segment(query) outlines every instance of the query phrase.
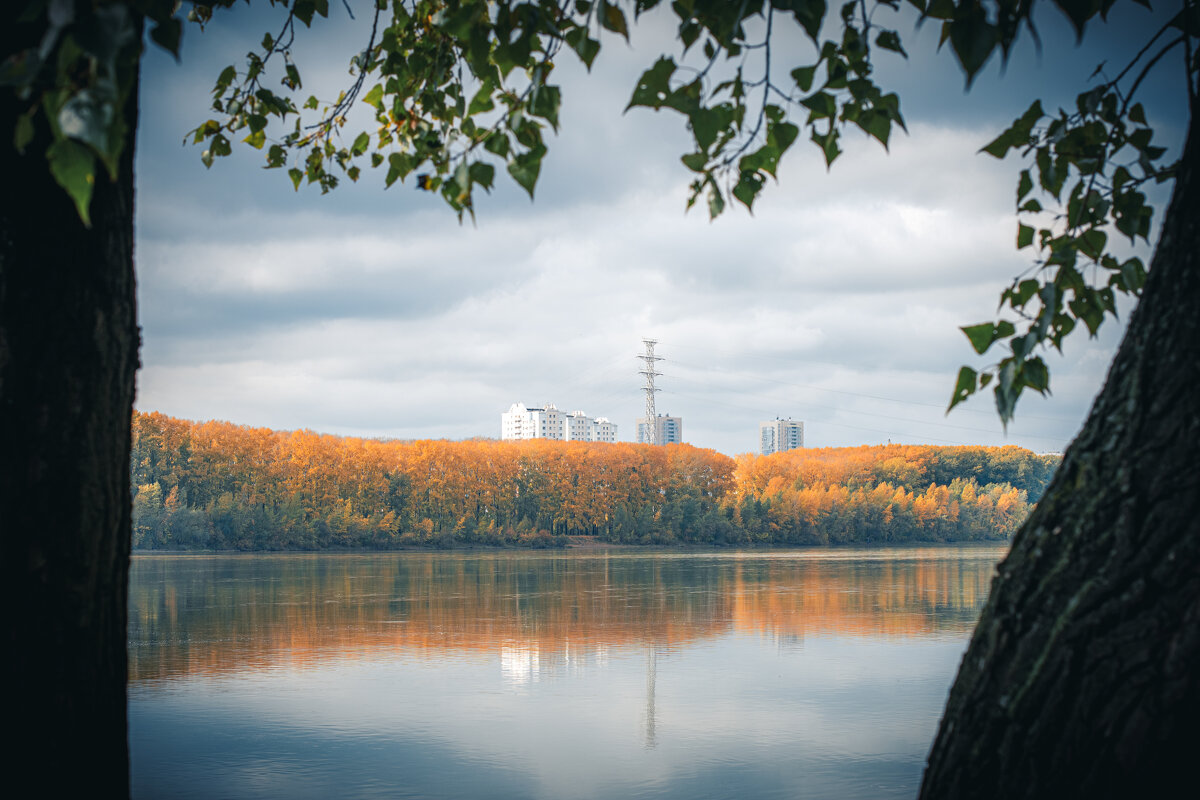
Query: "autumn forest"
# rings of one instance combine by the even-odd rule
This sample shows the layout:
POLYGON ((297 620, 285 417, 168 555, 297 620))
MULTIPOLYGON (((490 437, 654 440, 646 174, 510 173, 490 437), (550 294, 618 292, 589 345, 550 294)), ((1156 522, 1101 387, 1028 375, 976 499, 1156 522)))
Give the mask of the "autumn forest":
POLYGON ((730 456, 688 445, 662 446, 550 441, 387 441, 245 427, 225 422, 190 422, 155 413, 134 413, 131 463, 134 497, 134 548, 182 550, 300 550, 488 546, 555 547, 581 536, 609 543, 738 545, 775 544, 797 545, 1004 540, 1013 534, 1043 491, 1059 460, 1012 446, 1000 448, 899 445, 794 450, 769 456, 730 456))

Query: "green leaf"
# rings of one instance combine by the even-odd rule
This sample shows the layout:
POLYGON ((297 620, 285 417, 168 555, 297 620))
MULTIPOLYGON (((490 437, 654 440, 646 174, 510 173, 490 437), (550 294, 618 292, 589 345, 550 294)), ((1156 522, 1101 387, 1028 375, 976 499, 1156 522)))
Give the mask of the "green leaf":
POLYGON ((384 89, 381 84, 375 84, 363 99, 363 102, 374 107, 379 111, 383 111, 382 100, 384 89))
POLYGON ((1047 366, 1040 357, 1035 357, 1025 361, 1021 370, 1022 378, 1025 385, 1044 395, 1049 392, 1049 374, 1047 366))
POLYGON ((492 80, 488 79, 483 81, 480 87, 470 101, 467 111, 467 115, 473 115, 478 113, 491 111, 495 108, 495 104, 493 100, 493 95, 495 88, 492 80))
POLYGON ((1019 206, 1021 201, 1033 188, 1033 183, 1028 169, 1021 170, 1018 184, 1017 193, 1017 202, 1019 206))
POLYGON ((471 204, 471 183, 469 165, 464 161, 459 163, 452 177, 443 185, 443 196, 451 200, 453 206, 457 208, 471 204))
POLYGON ((768 133, 768 141, 774 144, 780 155, 790 147, 798 136, 800 131, 797 126, 787 122, 780 122, 769 126, 768 133))
POLYGON ((258 149, 262 149, 265 143, 265 132, 261 130, 248 134, 242 141, 258 149))
POLYGON ((58 129, 63 136, 75 139, 91 147, 93 151, 104 159, 111 176, 115 180, 117 161, 122 145, 121 140, 113 142, 114 124, 116 117, 112 95, 99 90, 82 89, 69 97, 62 105, 55 117, 58 129))
POLYGON ((1136 258, 1132 258, 1121 264, 1120 270, 1125 286, 1128 290, 1135 293, 1140 291, 1144 285, 1146 277, 1146 272, 1140 259, 1136 258))
POLYGON ((14 148, 22 155, 24 155, 25 149, 34 136, 34 128, 32 118, 32 112, 18 116, 14 131, 14 148))
POLYGON ((295 191, 298 191, 299 186, 305 174, 299 168, 290 168, 288 171, 288 175, 293 183, 295 191))
POLYGON ((709 187, 707 195, 710 216, 710 220, 714 219, 722 213, 725 206, 725 202, 721 192, 714 181, 710 177, 709 182, 709 187))
POLYGON ((443 4, 444 10, 434 18, 443 31, 460 40, 468 40, 474 28, 483 27, 480 23, 487 23, 481 12, 480 3, 465 3, 453 13, 446 13, 458 5, 443 4))
POLYGON ((887 150, 891 127, 891 121, 887 115, 881 112, 871 110, 864 113, 856 120, 856 124, 864 131, 877 139, 887 150))
POLYGON ((1017 249, 1024 249, 1032 244, 1034 236, 1034 228, 1019 222, 1017 241, 1017 249))
POLYGON ((493 185, 495 169, 490 163, 476 161, 472 163, 469 168, 469 177, 472 182, 481 186, 490 191, 493 185))
POLYGON ((681 157, 681 161, 688 169, 699 173, 703 173, 708 161, 708 157, 704 152, 687 154, 681 157))
POLYGON ((501 157, 505 157, 508 153, 510 148, 510 142, 507 135, 501 132, 493 132, 487 139, 484 144, 485 149, 489 152, 501 157))
POLYGON ((604 27, 609 30, 621 34, 628 42, 629 36, 626 19, 624 14, 616 4, 611 2, 603 3, 603 11, 600 19, 604 27))
MULTIPOLYGON (((1171 19, 1168 25, 1194 38, 1200 35, 1200 8, 1193 4, 1189 7, 1186 3, 1183 9, 1171 19)), ((1136 2, 1149 8, 1149 0, 1133 0, 1136 2)))
POLYGON ((1016 359, 1025 359, 1039 341, 1035 331, 1032 331, 1022 336, 1013 337, 1010 343, 1010 347, 1016 359))
POLYGON ((814 129, 811 135, 811 139, 822 151, 828 168, 841 152, 838 142, 838 133, 837 129, 832 127, 826 134, 820 134, 814 129))
POLYGON ((806 92, 810 90, 814 80, 815 74, 819 64, 806 67, 802 67, 792 70, 791 75, 794 80, 801 91, 806 92))
POLYGON ((1101 11, 1101 9, 1107 10, 1107 6, 1094 0, 1055 0, 1055 4, 1067 15, 1077 32, 1077 38, 1081 40, 1086 22, 1101 11))
POLYGON ((789 5, 797 21, 813 41, 817 44, 821 26, 825 16, 827 8, 825 0, 791 0, 789 5))
POLYGON ((1076 293, 1075 299, 1069 302, 1068 306, 1072 314, 1078 319, 1082 320, 1088 328, 1090 336, 1094 337, 1103 322, 1104 316, 1103 307, 1096 300, 1094 291, 1090 287, 1085 291, 1076 293))
POLYGON ((1035 158, 1035 163, 1038 170, 1039 185, 1057 199, 1060 199, 1062 188, 1067 176, 1067 171, 1060 172, 1051 157, 1049 146, 1038 148, 1035 158))
POLYGON ((721 126, 721 115, 713 109, 700 107, 694 110, 689 116, 689 120, 696 143, 701 151, 707 151, 715 141, 721 126))
POLYGON ((217 133, 221 130, 221 125, 215 120, 210 119, 195 129, 194 134, 193 143, 198 144, 207 138, 217 133))
POLYGON ((388 157, 389 169, 385 179, 385 188, 391 186, 396 180, 405 178, 415 166, 411 157, 404 153, 392 152, 388 157))
POLYGON ((1095 228, 1091 228, 1078 237, 1078 249, 1094 261, 1099 261, 1104 252, 1107 239, 1107 235, 1102 231, 1095 228))
POLYGON ((561 102, 561 92, 558 86, 543 85, 535 90, 530 105, 530 113, 548 120, 556 132, 558 127, 558 113, 561 102))
POLYGON ((984 323, 976 325, 960 327, 969 340, 974 350, 979 354, 983 354, 989 348, 996 338, 996 326, 992 323, 984 323))
POLYGON ((746 206, 748 210, 752 210, 753 203, 763 186, 763 180, 752 170, 743 170, 740 175, 740 179, 732 191, 734 197, 746 206))
POLYGON ((680 24, 678 28, 678 38, 683 43, 685 53, 694 43, 702 32, 703 28, 698 19, 681 16, 685 21, 680 24))
POLYGON ((176 17, 170 17, 155 25, 150 32, 150 37, 153 41, 179 59, 179 47, 182 34, 182 21, 176 17))
POLYGON ((961 366, 956 382, 951 401, 947 409, 947 413, 960 403, 964 401, 971 395, 975 393, 977 381, 977 371, 967 366, 961 366))
POLYGON ((676 69, 676 65, 672 58, 663 56, 651 68, 645 71, 639 79, 629 103, 626 107, 626 111, 635 106, 644 106, 656 109, 661 108, 664 102, 671 93, 669 82, 676 69))
POLYGON ((801 100, 800 104, 811 110, 809 122, 819 119, 835 117, 837 110, 837 103, 835 97, 823 90, 801 100))
POLYGON ((365 131, 358 134, 351 148, 351 152, 353 156, 358 156, 366 152, 370 143, 370 135, 365 131))
POLYGON ((969 6, 963 3, 962 9, 969 9, 949 22, 951 46, 967 76, 967 81, 969 85, 990 56, 999 42, 999 30, 987 20, 987 13, 982 5, 969 6))
POLYGON ((71 139, 61 139, 51 144, 46 153, 51 173, 57 182, 67 193, 75 204, 79 217, 86 227, 91 228, 89 209, 95 182, 95 156, 86 145, 71 139))
POLYGON ((701 81, 697 80, 685 85, 669 93, 662 102, 662 106, 673 109, 685 115, 691 115, 701 108, 700 100, 703 92, 701 81))
POLYGON ((528 151, 517 155, 510 161, 507 168, 509 173, 517 183, 527 191, 532 200, 534 196, 534 189, 539 176, 542 159, 546 151, 545 146, 539 146, 528 151))
POLYGON ((589 37, 586 28, 578 27, 567 33, 566 38, 567 43, 576 53, 590 71, 592 65, 600 50, 600 42, 589 37))
POLYGON ((997 384, 994 391, 997 410, 1002 422, 1006 428, 1008 422, 1012 420, 1015 406, 1023 385, 1018 379, 1015 362, 1010 358, 1003 361, 997 374, 997 384))
POLYGON ((225 67, 220 74, 212 92, 216 96, 222 96, 226 90, 236 78, 237 73, 234 67, 231 65, 225 67))
POLYGON ((314 13, 322 17, 328 17, 328 0, 295 0, 293 4, 293 12, 296 17, 307 26, 311 26, 314 13))
POLYGON ((880 32, 876 39, 876 44, 880 47, 884 49, 896 52, 907 58, 907 54, 902 45, 897 32, 890 30, 885 30, 880 32))
POLYGON ((1045 114, 1041 105, 1040 100, 1036 100, 1014 123, 994 140, 980 150, 998 158, 1004 158, 1009 149, 1028 145, 1033 127, 1045 114))
POLYGON ((1014 308, 1019 308, 1024 306, 1041 288, 1041 284, 1035 279, 1027 279, 1020 282, 1012 298, 1012 304, 1014 308))

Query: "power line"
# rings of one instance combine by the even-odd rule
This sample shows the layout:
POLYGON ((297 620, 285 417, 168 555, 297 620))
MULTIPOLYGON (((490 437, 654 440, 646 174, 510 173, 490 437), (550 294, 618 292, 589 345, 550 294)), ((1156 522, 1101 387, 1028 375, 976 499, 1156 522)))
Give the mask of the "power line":
MULTIPOLYGON (((886 414, 846 409, 841 407, 816 404, 805 402, 805 408, 816 408, 838 412, 905 422, 973 432, 993 434, 997 432, 993 429, 986 429, 903 417, 899 417, 886 414)), ((690 379, 675 375, 667 375, 670 377, 687 382, 695 382, 690 379)), ((1069 441, 1058 437, 1036 437, 1059 441, 1069 441)))
MULTIPOLYGON (((899 439, 903 437, 899 432, 851 425, 842 423, 823 420, 821 424, 861 431, 872 432, 899 439)), ((712 405, 718 405, 745 410, 759 410, 744 406, 725 402, 667 390, 667 393, 712 405)), ((921 438, 945 444, 958 445, 966 445, 974 443, 928 436, 922 436, 921 438)))
MULTIPOLYGON (((862 411, 853 411, 826 406, 816 407, 832 410, 844 414, 858 414, 862 416, 878 416, 882 419, 913 423, 915 425, 958 428, 976 432, 994 434, 999 433, 981 428, 963 428, 959 426, 941 426, 936 422, 927 422, 923 420, 914 420, 884 415, 867 414, 862 411)), ((729 403, 708 397, 702 397, 683 392, 663 390, 668 395, 675 395, 704 403, 758 413, 762 413, 763 408, 734 403, 729 403)), ((902 434, 898 431, 886 431, 880 428, 870 428, 822 419, 820 424, 860 431, 883 434, 893 438, 901 439, 910 434, 902 434)), ((963 441, 956 439, 944 439, 923 434, 920 438, 952 445, 977 445, 979 441, 963 441)), ((1070 439, 1058 437, 1047 437, 1037 434, 1021 434, 1025 439, 1038 439, 1061 444, 1066 443, 1070 439)), ((676 374, 670 377, 679 379, 676 374)))
MULTIPOLYGON (((787 381, 756 375, 758 380, 792 387, 843 395, 931 408, 944 409, 942 404, 925 402, 844 390, 839 390, 787 381)), ((666 356, 664 360, 674 364, 703 371, 711 371, 740 376, 737 372, 717 366, 703 366, 680 361, 666 356)), ((1048 417, 1033 415, 1024 415, 1023 419, 1061 423, 1075 421, 1060 417, 1048 417)), ((741 354, 738 358, 751 358, 770 359, 794 365, 795 360, 756 354, 741 354)), ((992 412, 960 407, 959 412, 988 416, 993 416, 992 412)), ((712 354, 714 352, 683 346, 683 350, 689 349, 696 352, 712 354)), ((680 345, 671 345, 676 348, 680 345)))

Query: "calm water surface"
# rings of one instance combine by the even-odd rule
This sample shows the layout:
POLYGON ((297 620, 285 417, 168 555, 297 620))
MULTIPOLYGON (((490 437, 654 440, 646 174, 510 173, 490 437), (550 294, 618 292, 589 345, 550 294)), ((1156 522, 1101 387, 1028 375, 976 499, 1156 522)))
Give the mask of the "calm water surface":
POLYGON ((131 574, 129 719, 134 798, 884 798, 913 796, 951 682, 1003 548, 675 553, 608 552, 134 557, 131 574))

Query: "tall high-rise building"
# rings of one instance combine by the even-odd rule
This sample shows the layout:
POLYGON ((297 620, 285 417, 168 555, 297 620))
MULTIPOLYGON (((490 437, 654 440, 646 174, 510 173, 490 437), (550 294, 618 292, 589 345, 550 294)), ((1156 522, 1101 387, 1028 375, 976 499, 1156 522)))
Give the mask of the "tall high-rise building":
POLYGON ((551 402, 542 407, 528 408, 522 403, 514 403, 507 412, 501 413, 501 439, 506 440, 515 440, 541 438, 569 441, 591 441, 616 442, 617 426, 605 417, 591 418, 582 411, 568 413, 561 411, 551 402))
POLYGON ((637 418, 637 442, 659 444, 682 443, 682 418, 659 414, 654 419, 654 424, 649 426, 647 417, 637 418))
POLYGON ((765 455, 804 447, 804 425, 803 421, 784 420, 777 418, 773 421, 763 422, 759 425, 760 445, 760 454, 765 455))

